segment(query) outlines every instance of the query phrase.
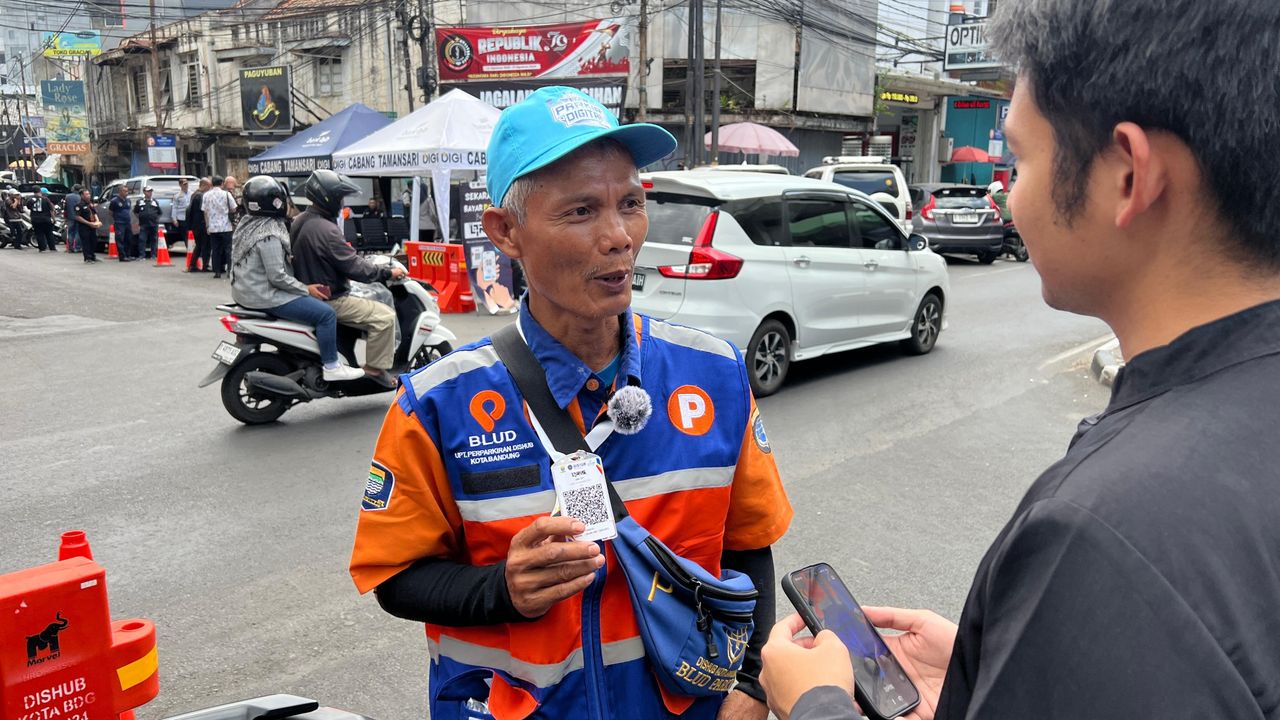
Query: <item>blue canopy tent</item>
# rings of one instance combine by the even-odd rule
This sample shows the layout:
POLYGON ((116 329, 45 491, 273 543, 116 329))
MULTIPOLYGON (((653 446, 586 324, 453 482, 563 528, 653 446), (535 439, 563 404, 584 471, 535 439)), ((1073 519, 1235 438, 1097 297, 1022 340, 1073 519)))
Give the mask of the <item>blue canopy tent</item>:
POLYGON ((393 122, 387 116, 360 103, 356 103, 307 129, 298 133, 250 159, 247 164, 250 175, 305 176, 317 169, 331 169, 333 153, 366 137, 393 122))

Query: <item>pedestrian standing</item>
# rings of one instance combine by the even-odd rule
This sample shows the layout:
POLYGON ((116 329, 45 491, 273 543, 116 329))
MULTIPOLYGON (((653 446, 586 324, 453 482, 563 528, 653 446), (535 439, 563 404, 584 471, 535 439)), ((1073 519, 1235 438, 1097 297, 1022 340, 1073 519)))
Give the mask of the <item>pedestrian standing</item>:
POLYGON ((3 206, 3 217, 10 231, 9 244, 18 249, 24 249, 25 241, 25 228, 23 222, 24 211, 20 194, 16 189, 9 188, 4 191, 3 206))
POLYGON ((224 178, 215 175, 212 179, 212 188, 204 194, 201 206, 211 244, 212 265, 215 279, 220 279, 223 273, 227 272, 230 255, 233 227, 233 218, 237 209, 235 199, 223 188, 224 178))
POLYGON ((80 225, 75 221, 77 205, 80 201, 80 196, 83 189, 82 185, 77 184, 72 187, 72 191, 65 195, 63 201, 63 215, 65 228, 67 249, 68 252, 80 252, 80 225))
POLYGON ((203 210, 203 194, 213 187, 210 178, 203 177, 199 180, 197 190, 191 195, 191 200, 187 213, 188 220, 195 245, 194 249, 188 251, 194 253, 195 260, 190 264, 189 272, 210 272, 210 243, 207 233, 207 227, 203 210))
POLYGON ((188 239, 188 210, 190 206, 192 193, 187 179, 183 178, 179 180, 179 191, 174 197, 172 203, 172 241, 183 240, 186 245, 187 252, 190 256, 194 246, 188 239))
POLYGON ((72 217, 72 221, 68 226, 68 230, 71 234, 78 235, 85 263, 97 263, 96 253, 97 231, 101 224, 88 190, 83 188, 72 217))
POLYGON ((119 262, 127 262, 133 260, 138 254, 134 246, 135 242, 135 235, 132 228, 132 217, 130 205, 128 201, 128 190, 126 185, 119 185, 116 196, 107 204, 111 215, 112 224, 115 229, 119 262))
POLYGON ((144 196, 135 203, 133 210, 138 219, 139 225, 139 245, 146 259, 151 259, 157 247, 157 239, 160 216, 160 206, 154 198, 153 188, 149 186, 144 188, 144 196))
POLYGON ((233 176, 228 175, 224 179, 223 189, 230 195, 234 203, 235 210, 231 215, 231 221, 234 229, 244 215, 244 209, 238 189, 238 180, 233 176))
POLYGON ((55 251, 53 228, 53 204, 49 200, 47 187, 42 189, 26 202, 26 208, 29 213, 35 239, 39 252, 55 251))

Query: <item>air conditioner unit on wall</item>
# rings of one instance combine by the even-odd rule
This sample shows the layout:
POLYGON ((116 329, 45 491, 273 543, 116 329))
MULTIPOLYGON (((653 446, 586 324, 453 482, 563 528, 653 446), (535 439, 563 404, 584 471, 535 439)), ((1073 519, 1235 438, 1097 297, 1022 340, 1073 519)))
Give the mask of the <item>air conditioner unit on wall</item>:
POLYGON ((938 162, 943 163, 949 163, 954 150, 954 138, 946 137, 940 137, 938 144, 938 162))

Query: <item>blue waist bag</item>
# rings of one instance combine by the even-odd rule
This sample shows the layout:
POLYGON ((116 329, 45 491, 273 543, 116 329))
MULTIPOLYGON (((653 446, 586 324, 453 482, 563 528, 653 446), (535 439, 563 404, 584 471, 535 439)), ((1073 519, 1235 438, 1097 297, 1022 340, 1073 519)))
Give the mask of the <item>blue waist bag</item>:
POLYGON ((610 485, 619 536, 611 542, 626 577, 634 611, 646 651, 658 679, 667 690, 680 695, 701 696, 724 694, 733 688, 754 627, 752 616, 758 593, 749 577, 729 569, 718 579, 697 564, 677 555, 630 517, 610 485))

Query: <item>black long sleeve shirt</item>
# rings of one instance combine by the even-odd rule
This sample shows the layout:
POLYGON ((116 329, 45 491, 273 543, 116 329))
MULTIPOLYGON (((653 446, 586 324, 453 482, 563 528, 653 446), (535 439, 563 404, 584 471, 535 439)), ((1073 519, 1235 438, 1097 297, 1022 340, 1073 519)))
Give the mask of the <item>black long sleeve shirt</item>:
POLYGON ((355 251, 346 241, 336 224, 312 208, 295 218, 290 229, 294 276, 305 284, 321 284, 329 287, 332 299, 349 293, 349 280, 364 282, 374 282, 390 279, 391 269, 376 266, 357 255, 355 251))
MULTIPOLYGON (((1168 345, 1134 357, 1118 376, 1108 409, 1083 423, 1066 456, 1036 481, 981 563, 959 623, 959 632, 937 708, 936 720, 1055 720, 1161 718, 1256 720, 1280 718, 1280 469, 1280 446, 1271 435, 1280 398, 1280 302, 1272 302, 1194 329, 1168 345)), ((852 704, 827 689, 804 695, 790 716, 795 720, 855 719, 852 704)))

